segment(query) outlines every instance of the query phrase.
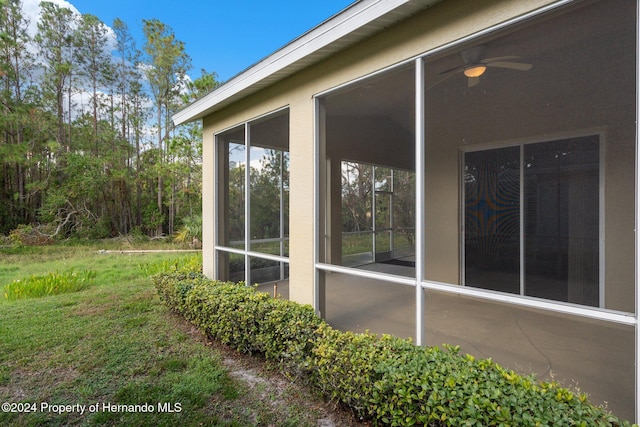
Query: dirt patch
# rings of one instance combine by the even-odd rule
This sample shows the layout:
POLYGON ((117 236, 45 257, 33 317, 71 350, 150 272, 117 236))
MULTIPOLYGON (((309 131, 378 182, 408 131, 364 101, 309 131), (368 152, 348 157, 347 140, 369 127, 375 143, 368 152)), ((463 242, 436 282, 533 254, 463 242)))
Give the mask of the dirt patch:
MULTIPOLYGON (((40 385, 43 376, 47 378, 48 384, 72 383, 80 375, 74 368, 58 368, 35 372, 25 370, 21 368, 12 368, 11 364, 7 364, 10 374, 10 379, 4 384, 0 385, 0 400, 14 402, 23 401, 34 398, 33 391, 39 388, 35 385, 40 385)), ((41 395, 37 396, 40 400, 46 400, 47 389, 40 388, 41 395)))
MULTIPOLYGON (((239 402, 242 406, 242 398, 251 399, 260 401, 267 411, 273 413, 273 425, 277 425, 285 419, 292 420, 298 419, 299 425, 314 425, 320 427, 361 427, 369 424, 356 421, 351 413, 342 409, 336 405, 326 401, 320 396, 302 385, 298 384, 286 377, 257 356, 243 355, 216 343, 211 343, 223 356, 223 363, 232 378, 241 383, 246 392, 239 402)), ((257 424, 261 423, 259 419, 254 419, 257 424)))
POLYGON ((285 424, 324 427, 365 427, 371 424, 358 421, 352 413, 328 401, 312 390, 289 379, 259 356, 242 354, 219 343, 210 340, 196 328, 189 324, 187 333, 193 338, 203 342, 221 355, 221 359, 230 376, 242 391, 242 395, 234 399, 216 402, 221 414, 216 414, 230 420, 236 419, 240 416, 251 421, 253 425, 281 426, 285 424), (296 420, 296 424, 288 424, 296 420))
POLYGON ((99 305, 81 304, 83 305, 74 308, 71 314, 73 316, 81 316, 79 317, 88 316, 98 316, 103 314, 113 308, 113 305, 109 304, 109 305, 105 304, 99 305))

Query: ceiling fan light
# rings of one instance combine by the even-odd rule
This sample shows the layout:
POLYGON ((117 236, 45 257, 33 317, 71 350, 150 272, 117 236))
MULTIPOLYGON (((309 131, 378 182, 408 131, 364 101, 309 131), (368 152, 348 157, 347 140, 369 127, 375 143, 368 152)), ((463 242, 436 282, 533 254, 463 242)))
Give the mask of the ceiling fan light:
POLYGON ((466 77, 472 78, 479 77, 484 74, 486 70, 486 66, 482 65, 478 65, 467 68, 463 72, 466 77))

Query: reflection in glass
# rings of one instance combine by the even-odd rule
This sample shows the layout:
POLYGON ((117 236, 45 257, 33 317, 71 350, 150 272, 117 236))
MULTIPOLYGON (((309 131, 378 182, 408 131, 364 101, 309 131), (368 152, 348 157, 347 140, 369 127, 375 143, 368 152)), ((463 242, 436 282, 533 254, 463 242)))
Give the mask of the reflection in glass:
POLYGON ((391 238, 392 234, 391 230, 386 231, 378 231, 374 233, 375 237, 375 262, 386 262, 392 260, 392 242, 391 238))
POLYGON ((464 158, 465 206, 465 285, 520 294, 521 272, 524 272, 523 283, 526 295, 593 306, 599 306, 599 144, 597 135, 576 138, 527 144, 519 146, 465 153, 464 158), (524 233, 521 237, 520 211, 524 212, 524 233), (520 182, 524 187, 524 198, 520 200, 520 182), (524 255, 520 257, 521 238, 524 242, 524 255), (522 153, 524 161, 522 168, 519 160, 522 153))
POLYGON ((599 305, 599 151, 598 135, 586 137, 532 144, 524 146, 525 230, 525 273, 526 295, 595 306, 599 305))
POLYGON ((520 185, 519 146, 500 149, 464 153, 465 222, 465 285, 519 294, 520 284, 520 226, 519 213, 520 185))
POLYGON ((218 203, 221 209, 221 217, 218 223, 218 230, 217 237, 219 245, 238 248, 244 248, 245 232, 245 177, 246 151, 244 143, 245 135, 244 126, 241 126, 218 136, 218 162, 220 174, 219 186, 217 191, 218 203))
MULTIPOLYGON (((219 171, 217 192, 219 211, 217 246, 286 257, 288 255, 289 181, 289 114, 285 111, 269 116, 220 134, 217 138, 219 171), (245 234, 248 225, 249 236, 245 234), (245 141, 247 133, 250 140, 245 141), (247 184, 249 192, 247 201, 247 184)), ((244 254, 227 254, 221 251, 218 258, 219 280, 246 280, 244 254)), ((267 265, 272 262, 253 257, 251 269, 262 262, 267 265)), ((284 268, 279 269, 278 280, 283 279, 285 274, 284 268)), ((261 278, 263 269, 258 269, 256 276, 261 278)))
POLYGON ((276 282, 288 279, 289 275, 289 264, 284 262, 274 261, 256 257, 250 257, 250 280, 252 284, 259 283, 267 283, 276 282))
POLYGON ((289 115, 281 113, 250 123, 250 225, 250 251, 285 256, 289 231, 288 227, 289 193, 289 121, 289 115))
POLYGON ((234 245, 242 244, 244 247, 245 225, 245 216, 244 212, 245 208, 245 169, 246 167, 244 158, 245 146, 241 144, 229 143, 229 166, 228 175, 229 179, 228 186, 228 216, 229 222, 228 236, 229 244, 234 245))
POLYGON ((222 253, 222 256, 226 257, 228 261, 229 270, 228 275, 228 280, 232 282, 243 282, 245 279, 245 259, 244 255, 239 254, 235 253, 222 253))
POLYGON ((392 225, 392 193, 388 192, 376 191, 375 198, 375 226, 376 230, 384 230, 391 229, 392 225))
POLYGON ((408 258, 406 266, 413 267, 415 216, 415 176, 413 172, 354 162, 342 162, 342 191, 341 198, 342 220, 342 266, 360 266, 375 262, 402 262, 401 258, 408 258))

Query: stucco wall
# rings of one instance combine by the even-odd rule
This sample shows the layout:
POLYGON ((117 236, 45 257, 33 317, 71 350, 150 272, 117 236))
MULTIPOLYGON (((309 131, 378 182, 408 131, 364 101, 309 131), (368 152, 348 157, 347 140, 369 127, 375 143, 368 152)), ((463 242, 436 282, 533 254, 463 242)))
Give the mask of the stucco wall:
MULTIPOLYGON (((452 42, 473 33, 551 3, 549 0, 531 0, 526 2, 515 0, 500 1, 488 0, 483 1, 447 0, 411 18, 400 25, 391 28, 326 60, 205 118, 204 125, 203 210, 204 267, 207 275, 214 275, 213 247, 215 228, 213 222, 214 152, 213 148, 214 134, 230 127, 285 106, 290 107, 290 192, 290 299, 303 303, 314 303, 313 281, 314 275, 314 171, 315 167, 314 148, 314 120, 313 97, 317 94, 452 42)), ((457 251, 457 241, 446 253, 457 251)))

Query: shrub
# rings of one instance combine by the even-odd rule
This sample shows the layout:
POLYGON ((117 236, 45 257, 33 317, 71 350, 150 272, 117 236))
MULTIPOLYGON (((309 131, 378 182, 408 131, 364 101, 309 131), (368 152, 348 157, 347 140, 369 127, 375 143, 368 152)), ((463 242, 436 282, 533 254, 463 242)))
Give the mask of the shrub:
POLYGON ((85 289, 90 286, 96 275, 96 271, 86 271, 78 273, 72 270, 62 273, 54 272, 41 276, 33 276, 23 279, 15 280, 10 284, 4 286, 3 293, 5 299, 12 300, 41 297, 45 296, 79 291, 85 289))
POLYGON ((202 238, 202 215, 194 215, 192 216, 188 216, 182 219, 183 224, 175 234, 173 239, 177 242, 182 243, 189 243, 193 248, 201 248, 200 242, 202 238))
POLYGON ((20 225, 9 233, 9 238, 14 245, 36 246, 40 246, 53 244, 54 240, 52 236, 52 228, 46 225, 42 226, 20 225))
POLYGON ((241 352, 262 354, 268 360, 277 362, 286 367, 285 371, 292 375, 303 376, 302 362, 310 355, 314 343, 319 336, 317 330, 324 323, 315 313, 311 307, 280 299, 273 299, 266 293, 256 292, 254 288, 245 286, 241 283, 222 283, 209 281, 200 274, 179 272, 180 273, 161 273, 154 278, 160 297, 163 301, 213 338, 241 352))
POLYGON ((162 300, 175 311, 179 312, 213 338, 242 352, 262 354, 268 360, 278 363, 286 374, 304 379, 331 399, 351 409, 358 418, 372 421, 374 425, 410 426, 415 425, 442 426, 621 426, 630 424, 587 402, 586 396, 561 387, 555 382, 537 383, 533 377, 519 375, 498 365, 489 359, 477 360, 469 355, 460 356, 458 347, 418 347, 408 340, 385 335, 362 334, 335 330, 315 314, 312 307, 271 297, 243 284, 215 282, 204 278, 201 273, 175 271, 154 276, 155 285, 162 300))

